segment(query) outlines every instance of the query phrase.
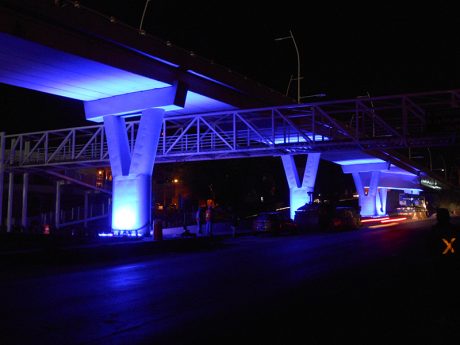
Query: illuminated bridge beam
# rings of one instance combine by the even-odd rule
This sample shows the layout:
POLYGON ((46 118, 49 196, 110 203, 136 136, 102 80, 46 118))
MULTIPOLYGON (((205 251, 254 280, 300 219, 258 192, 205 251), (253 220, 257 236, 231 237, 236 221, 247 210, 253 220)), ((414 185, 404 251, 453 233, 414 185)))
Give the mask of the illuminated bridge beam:
POLYGON ((142 91, 128 93, 84 102, 85 115, 87 120, 101 122, 104 116, 111 115, 121 115, 140 114, 144 109, 157 108, 161 108, 165 110, 176 110, 185 107, 185 99, 187 94, 187 90, 184 84, 177 81, 174 86, 142 91))

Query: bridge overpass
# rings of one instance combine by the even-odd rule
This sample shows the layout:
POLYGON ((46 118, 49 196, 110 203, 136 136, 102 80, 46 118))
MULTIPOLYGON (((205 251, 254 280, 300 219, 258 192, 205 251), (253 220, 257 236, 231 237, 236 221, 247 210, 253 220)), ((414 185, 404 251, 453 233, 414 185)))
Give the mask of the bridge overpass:
MULTIPOLYGON (((156 152, 156 163, 270 156, 322 152, 324 157, 331 152, 362 151, 365 159, 367 153, 380 156, 384 153, 396 150, 423 147, 450 146, 457 143, 458 135, 455 127, 432 128, 430 118, 448 109, 456 110, 460 94, 460 89, 435 92, 410 94, 301 104, 178 115, 166 113, 162 120, 160 137, 156 152)), ((5 157, 6 165, 13 167, 89 166, 109 162, 109 150, 105 125, 89 126, 9 135, 5 136, 5 147, 8 153, 5 157)), ((139 119, 126 122, 125 130, 128 138, 129 150, 133 152, 140 125, 139 119)), ((419 173, 423 169, 405 165, 414 172, 419 173)), ((401 165, 402 161, 398 163, 396 157, 389 157, 391 163, 401 165)))
MULTIPOLYGON (((154 164, 180 162, 270 156, 279 157, 283 160, 292 194, 291 201, 293 210, 308 201, 308 193, 314 189, 318 159, 323 159, 342 165, 344 173, 352 173, 358 190, 370 186, 373 173, 374 186, 381 194, 383 189, 394 188, 417 192, 422 188, 421 181, 431 181, 432 187, 448 188, 446 181, 401 153, 420 147, 446 147, 458 144, 458 132, 453 126, 451 131, 444 127, 436 130, 430 126, 430 117, 448 109, 455 109, 460 90, 450 90, 440 92, 422 93, 315 103, 184 115, 166 115, 163 119, 154 164), (301 154, 319 158, 310 162, 310 175, 305 178, 303 188, 291 157, 301 154)), ((46 171, 50 174, 90 187, 65 175, 62 170, 106 166, 110 164, 108 143, 104 125, 91 126, 9 135, 2 134, 3 169, 10 171, 46 171)), ((371 197, 373 202, 361 202, 367 215, 385 213, 384 198, 376 194, 371 197)), ((128 139, 130 156, 132 156, 139 130, 140 120, 126 122, 125 128, 128 139)))
MULTIPOLYGON (((431 119, 441 112, 458 110, 460 90, 455 90, 313 103, 295 104, 287 97, 217 64, 119 23, 116 18, 104 16, 81 6, 78 1, 20 0, 0 0, 0 42, 4 48, 0 53, 0 82, 83 101, 86 120, 104 124, 76 128, 1 136, 0 186, 3 195, 3 175, 6 170, 10 173, 9 186, 14 172, 26 169, 44 169, 58 176, 63 168, 106 165, 110 163, 113 177, 112 228, 142 235, 151 224, 151 183, 153 167, 155 163, 266 156, 281 156, 291 194, 291 211, 307 202, 314 187, 319 160, 326 159, 342 165, 344 172, 352 174, 359 194, 363 215, 375 215, 385 212, 386 189, 390 187, 418 191, 422 178, 437 186, 443 185, 442 181, 396 151, 429 146, 448 146, 457 143, 457 133, 446 127, 434 129, 431 119), (308 156, 303 178, 299 177, 293 156, 299 154, 308 156)), ((12 196, 9 192, 7 220, 11 218, 12 196)))

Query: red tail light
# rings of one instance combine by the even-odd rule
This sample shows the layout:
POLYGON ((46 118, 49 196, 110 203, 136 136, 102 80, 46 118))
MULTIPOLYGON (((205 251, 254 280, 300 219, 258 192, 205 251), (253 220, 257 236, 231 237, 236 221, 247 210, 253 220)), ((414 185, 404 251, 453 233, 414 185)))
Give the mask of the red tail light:
POLYGON ((337 218, 334 218, 332 222, 332 223, 334 227, 338 227, 338 226, 342 225, 342 220, 337 218))

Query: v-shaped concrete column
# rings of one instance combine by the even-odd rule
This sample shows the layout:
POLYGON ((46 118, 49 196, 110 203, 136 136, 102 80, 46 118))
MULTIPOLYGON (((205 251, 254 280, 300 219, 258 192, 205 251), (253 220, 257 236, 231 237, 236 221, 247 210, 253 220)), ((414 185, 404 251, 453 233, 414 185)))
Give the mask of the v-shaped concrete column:
POLYGON ((362 216, 375 216, 382 215, 386 214, 386 209, 387 189, 385 188, 379 190, 378 187, 380 176, 380 171, 372 171, 371 174, 368 193, 366 195, 365 190, 363 184, 362 179, 359 172, 353 172, 352 174, 357 191, 359 195, 359 204, 361 208, 361 212, 360 212, 362 216))
POLYGON ((132 155, 130 153, 127 133, 124 118, 112 115, 104 116, 104 125, 106 132, 113 180, 112 223, 112 230, 116 236, 124 233, 131 235, 141 235, 150 232, 152 193, 151 182, 155 158, 161 131, 164 113, 164 109, 148 109, 143 111, 132 155))
POLYGON ((287 155, 281 156, 290 192, 290 215, 291 219, 294 219, 296 210, 308 202, 312 202, 315 183, 321 154, 319 153, 309 153, 307 159, 303 180, 300 181, 293 155, 287 155))

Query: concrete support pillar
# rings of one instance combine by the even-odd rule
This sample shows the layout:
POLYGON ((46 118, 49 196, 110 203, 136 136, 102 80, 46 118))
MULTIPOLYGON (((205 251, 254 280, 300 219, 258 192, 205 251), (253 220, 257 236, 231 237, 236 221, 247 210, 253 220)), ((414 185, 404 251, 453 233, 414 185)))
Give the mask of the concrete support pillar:
POLYGON ((136 234, 146 234, 150 231, 152 192, 151 182, 155 158, 163 121, 164 109, 148 109, 143 111, 132 155, 130 153, 124 118, 113 116, 104 116, 104 124, 106 132, 113 179, 112 202, 112 229, 116 235, 120 231, 136 232, 136 234))
POLYGON ((61 205, 61 187, 62 183, 61 181, 57 181, 56 183, 55 198, 55 210, 54 214, 55 218, 54 221, 55 225, 55 229, 58 229, 60 226, 61 205))
MULTIPOLYGON (((375 216, 379 215, 378 209, 381 209, 381 201, 380 196, 378 192, 378 185, 380 177, 380 171, 372 171, 371 174, 368 192, 366 194, 361 175, 359 172, 353 172, 352 174, 359 197, 359 204, 361 208, 361 216, 375 216)), ((385 205, 386 203, 386 193, 385 195, 385 205)))
POLYGON ((27 229, 28 225, 27 221, 28 205, 28 198, 29 178, 29 172, 28 174, 27 172, 23 174, 23 178, 22 199, 22 203, 21 224, 23 228, 23 229, 27 229))
POLYGON ((2 228, 3 224, 3 199, 4 179, 4 175, 5 169, 4 170, 5 149, 5 134, 4 132, 0 132, 0 229, 2 228))
POLYGON ((294 160, 294 156, 290 155, 281 156, 290 192, 290 215, 291 219, 294 219, 296 210, 300 207, 307 203, 312 202, 315 183, 317 173, 320 159, 320 153, 309 153, 307 159, 303 179, 304 180, 300 181, 297 169, 294 160))
POLYGON ((11 232, 12 228, 12 221, 13 203, 14 183, 14 176, 13 172, 9 172, 8 196, 7 215, 6 227, 7 225, 7 232, 11 232))

